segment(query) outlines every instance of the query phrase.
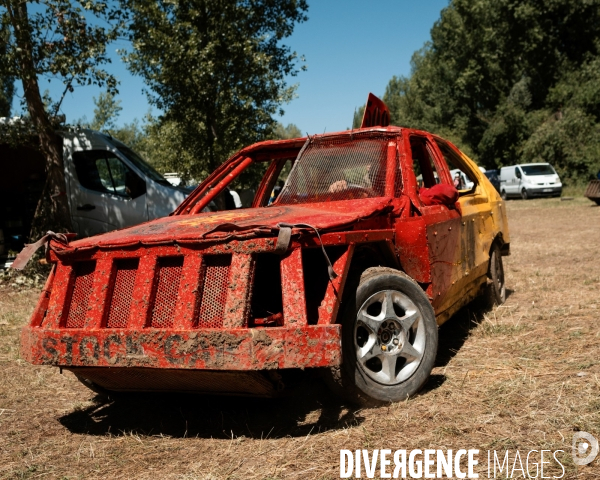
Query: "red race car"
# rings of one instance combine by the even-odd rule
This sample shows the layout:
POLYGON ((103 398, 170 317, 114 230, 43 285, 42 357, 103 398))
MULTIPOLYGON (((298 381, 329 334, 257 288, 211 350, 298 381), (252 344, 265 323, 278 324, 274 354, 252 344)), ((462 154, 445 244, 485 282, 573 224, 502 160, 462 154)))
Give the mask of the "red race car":
POLYGON ((402 400, 418 392, 429 376, 437 353, 438 327, 462 306, 486 292, 496 304, 504 301, 505 292, 502 256, 509 253, 508 225, 502 200, 480 169, 451 143, 429 133, 387 125, 389 117, 386 106, 372 96, 362 129, 289 140, 261 142, 240 150, 213 173, 170 216, 129 228, 75 241, 51 240, 47 258, 54 266, 30 322, 22 331, 22 356, 32 363, 68 369, 92 389, 107 391, 182 391, 265 396, 279 395, 291 369, 320 368, 333 389, 350 400, 366 405, 402 400), (207 212, 232 181, 255 167, 264 173, 249 208, 207 212), (471 188, 457 191, 450 170, 459 169, 470 181, 471 188), (286 180, 277 195, 275 186, 286 180))

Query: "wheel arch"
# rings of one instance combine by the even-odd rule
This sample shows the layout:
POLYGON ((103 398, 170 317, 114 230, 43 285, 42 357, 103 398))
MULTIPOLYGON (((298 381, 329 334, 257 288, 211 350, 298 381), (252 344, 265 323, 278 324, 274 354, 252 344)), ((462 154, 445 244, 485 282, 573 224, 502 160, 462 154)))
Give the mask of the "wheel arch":
POLYGON ((380 266, 388 267, 404 271, 394 251, 393 246, 390 242, 381 241, 362 244, 357 245, 351 260, 349 274, 354 274, 361 273, 368 268, 380 266))
POLYGON ((510 256, 510 243, 505 241, 504 237, 502 232, 498 232, 491 243, 490 248, 488 252, 490 256, 494 247, 497 246, 500 248, 501 254, 503 256, 510 256))

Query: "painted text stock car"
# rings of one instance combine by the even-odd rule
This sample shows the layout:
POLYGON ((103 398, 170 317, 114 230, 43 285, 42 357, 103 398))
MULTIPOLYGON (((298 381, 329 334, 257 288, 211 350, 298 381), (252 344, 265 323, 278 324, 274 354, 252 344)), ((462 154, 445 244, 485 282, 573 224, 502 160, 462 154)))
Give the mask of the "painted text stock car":
POLYGON ((47 259, 55 264, 29 325, 22 331, 22 355, 31 363, 58 366, 72 372, 91 388, 113 391, 181 391, 263 396, 277 396, 292 369, 320 368, 333 390, 364 405, 404 399, 418 391, 431 372, 437 349, 439 326, 466 303, 487 292, 499 304, 505 295, 502 255, 509 254, 509 234, 503 201, 478 167, 449 142, 425 132, 390 126, 365 128, 298 139, 260 142, 241 150, 221 166, 186 199, 171 216, 126 229, 72 242, 51 241, 47 259), (232 181, 254 168, 263 173, 250 208, 206 213, 206 209, 232 181), (450 171, 460 169, 474 186, 457 192, 450 171), (273 191, 286 180, 276 199, 273 191))

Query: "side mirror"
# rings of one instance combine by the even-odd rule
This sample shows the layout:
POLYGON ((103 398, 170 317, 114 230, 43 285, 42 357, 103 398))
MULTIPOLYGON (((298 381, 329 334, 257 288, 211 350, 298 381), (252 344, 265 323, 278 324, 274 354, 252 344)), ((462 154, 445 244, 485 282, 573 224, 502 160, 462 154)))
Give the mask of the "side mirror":
POLYGON ((517 166, 515 169, 515 174, 517 178, 521 179, 522 177, 522 176, 521 172, 517 166))

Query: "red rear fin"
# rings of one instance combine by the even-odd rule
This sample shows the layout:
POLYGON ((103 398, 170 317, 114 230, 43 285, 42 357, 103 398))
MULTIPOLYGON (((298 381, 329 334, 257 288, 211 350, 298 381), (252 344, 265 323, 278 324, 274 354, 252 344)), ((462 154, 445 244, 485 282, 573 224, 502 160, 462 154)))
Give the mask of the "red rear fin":
POLYGON ((390 116, 389 109, 383 101, 371 93, 369 93, 364 112, 361 127, 362 128, 378 126, 385 127, 390 124, 390 116))

